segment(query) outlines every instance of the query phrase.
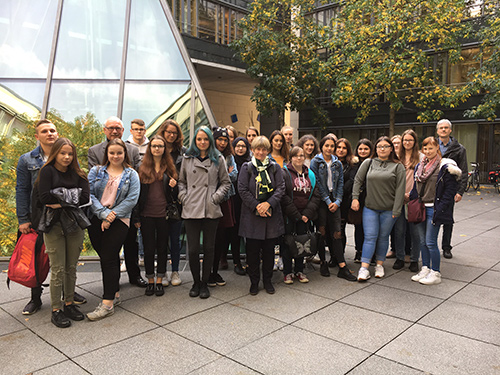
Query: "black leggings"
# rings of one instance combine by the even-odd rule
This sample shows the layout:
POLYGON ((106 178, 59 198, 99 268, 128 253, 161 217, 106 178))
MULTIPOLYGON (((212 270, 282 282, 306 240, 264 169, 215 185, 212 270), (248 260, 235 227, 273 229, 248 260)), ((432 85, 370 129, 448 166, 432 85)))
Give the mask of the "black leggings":
POLYGON ((167 259, 168 249, 167 251, 169 230, 168 227, 168 222, 165 217, 141 217, 141 230, 143 235, 144 251, 144 261, 147 279, 151 279, 155 277, 154 260, 155 262, 155 253, 157 256, 157 263, 156 276, 162 278, 165 276, 167 264, 167 259))
POLYGON ((98 254, 100 258, 104 292, 103 297, 104 300, 113 300, 116 294, 119 290, 120 268, 120 260, 119 253, 129 231, 129 227, 118 218, 113 221, 108 230, 102 231, 101 226, 102 221, 95 216, 91 220, 91 225, 88 229, 89 235, 92 245, 98 254))
POLYGON ((262 258, 262 271, 263 277, 262 277, 264 284, 271 283, 273 273, 274 259, 274 248, 279 239, 275 238, 262 240, 246 238, 246 246, 247 264, 248 266, 247 271, 251 281, 252 285, 257 285, 260 280, 260 262, 262 258))
POLYGON ((186 219, 184 223, 186 231, 188 250, 189 263, 194 283, 200 283, 200 263, 199 259, 200 249, 200 239, 201 231, 203 231, 203 251, 204 255, 203 262, 203 267, 201 281, 208 282, 208 281, 214 258, 214 253, 215 237, 219 219, 186 219))
POLYGON ((319 209, 324 211, 320 214, 322 214, 322 220, 320 221, 320 225, 325 225, 325 236, 321 236, 321 239, 319 247, 319 256, 321 261, 325 261, 326 256, 325 253, 325 241, 328 246, 330 251, 330 256, 335 259, 339 263, 345 263, 344 252, 342 246, 342 239, 334 239, 334 232, 341 232, 341 222, 340 207, 333 213, 329 210, 325 204, 319 209))

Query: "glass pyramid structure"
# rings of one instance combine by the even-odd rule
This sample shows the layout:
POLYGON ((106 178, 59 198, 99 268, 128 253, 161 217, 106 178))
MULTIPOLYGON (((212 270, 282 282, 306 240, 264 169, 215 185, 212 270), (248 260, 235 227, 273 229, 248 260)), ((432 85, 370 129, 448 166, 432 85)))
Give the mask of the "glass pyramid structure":
POLYGON ((114 115, 122 118, 126 130, 132 119, 139 118, 146 122, 150 136, 166 118, 175 119, 182 127, 186 141, 197 126, 216 124, 183 41, 176 27, 166 0, 2 0, 0 11, 0 135, 7 135, 15 124, 15 115, 39 116, 44 117, 48 111, 56 110, 66 122, 89 112, 94 113, 99 121, 104 122, 107 117, 114 115))

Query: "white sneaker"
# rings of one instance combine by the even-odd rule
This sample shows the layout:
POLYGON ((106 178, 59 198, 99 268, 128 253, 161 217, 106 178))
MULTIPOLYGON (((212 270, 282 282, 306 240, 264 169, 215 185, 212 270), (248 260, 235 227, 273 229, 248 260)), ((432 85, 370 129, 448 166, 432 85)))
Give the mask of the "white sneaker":
POLYGON ((376 278, 380 278, 384 277, 385 273, 383 266, 384 265, 379 265, 378 263, 375 267, 375 276, 376 278))
POLYGON ((419 273, 411 277, 411 280, 417 282, 424 278, 430 273, 430 269, 426 266, 423 266, 419 273))
POLYGON ((371 278, 369 270, 366 268, 362 267, 359 269, 358 276, 358 281, 365 281, 371 278))
POLYGON ((440 272, 431 270, 426 277, 419 280, 420 283, 426 285, 432 285, 441 283, 441 276, 440 272))
POLYGON ((162 284, 164 287, 168 287, 170 283, 169 282, 168 278, 165 276, 162 280, 162 284))
POLYGON ((87 314, 87 318, 92 321, 94 321, 102 319, 106 317, 114 314, 114 306, 110 307, 109 307, 105 305, 101 302, 96 308, 94 311, 87 314))
POLYGON ((283 271, 283 264, 282 257, 279 257, 278 259, 277 266, 279 271, 283 271))
POLYGON ((120 272, 126 272, 127 268, 126 270, 126 265, 124 260, 121 264, 120 268, 120 272))
POLYGON ((180 285, 182 281, 181 280, 178 272, 174 271, 176 272, 172 272, 171 277, 171 281, 172 286, 176 286, 180 285))

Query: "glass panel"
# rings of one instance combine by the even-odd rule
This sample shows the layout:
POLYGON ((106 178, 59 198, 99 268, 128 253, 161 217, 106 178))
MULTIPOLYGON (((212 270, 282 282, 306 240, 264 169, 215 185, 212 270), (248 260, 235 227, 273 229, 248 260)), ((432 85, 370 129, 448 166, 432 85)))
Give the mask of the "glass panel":
POLYGON ((0 80, 0 86, 4 86, 5 89, 11 92, 13 96, 17 98, 24 103, 32 106, 36 106, 40 112, 43 104, 43 100, 45 89, 45 80, 41 80, 35 82, 23 80, 9 81, 4 81, 0 80))
POLYGON ((133 0, 131 14, 129 42, 127 61, 127 68, 126 72, 127 78, 140 79, 189 79, 189 75, 181 55, 168 24, 167 20, 158 0, 133 0))
MULTIPOLYGON (((0 82, 0 137, 9 136, 14 128, 21 130, 25 129, 25 123, 21 115, 31 119, 38 117, 42 109, 24 98, 19 93, 14 90, 13 85, 5 86, 0 82)), ((44 85, 41 83, 26 82, 22 84, 17 83, 18 87, 26 91, 31 90, 40 92, 43 99, 43 93, 44 85), (26 86, 24 88, 20 86, 26 86)))
POLYGON ((108 116, 116 115, 118 105, 119 83, 79 83, 53 82, 49 102, 49 109, 54 109, 67 121, 73 121, 75 117, 83 115, 89 112, 95 114, 97 119, 103 123, 108 116))
POLYGON ((0 76, 12 78, 22 77, 37 78, 46 78, 47 74, 54 29, 57 7, 57 0, 40 1, 22 0, 2 0, 0 7, 0 76))
POLYGON ((54 70, 54 78, 107 78, 116 79, 120 77, 124 32, 126 4, 126 0, 65 0, 63 10, 54 70))
POLYGON ((206 40, 215 41, 216 17, 216 5, 208 1, 199 0, 198 17, 198 21, 199 37, 206 40))
MULTIPOLYGON (((180 123, 190 116, 190 101, 191 91, 189 83, 182 84, 180 83, 142 83, 126 82, 124 94, 123 117, 122 117, 126 131, 123 138, 128 137, 131 120, 137 118, 144 120, 148 129, 147 136, 156 131, 163 121, 169 118, 176 120, 180 123)), ((189 137, 189 120, 187 134, 189 137)))

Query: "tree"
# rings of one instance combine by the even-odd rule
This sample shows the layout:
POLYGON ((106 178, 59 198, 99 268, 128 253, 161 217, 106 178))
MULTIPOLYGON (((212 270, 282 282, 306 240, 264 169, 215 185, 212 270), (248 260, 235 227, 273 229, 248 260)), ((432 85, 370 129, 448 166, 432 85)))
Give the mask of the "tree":
POLYGON ((469 88, 462 86, 451 86, 446 84, 446 67, 460 60, 460 40, 468 35, 469 27, 468 22, 463 22, 467 14, 466 0, 428 0, 424 1, 410 0, 345 0, 338 18, 335 23, 335 32, 330 44, 331 53, 329 59, 333 72, 332 101, 338 106, 346 105, 358 110, 358 122, 364 121, 377 106, 375 102, 382 97, 390 105, 389 134, 394 135, 395 113, 404 107, 405 103, 414 103, 418 112, 418 120, 423 122, 440 118, 443 114, 437 107, 453 107, 470 96, 469 88), (434 62, 441 60, 443 68, 434 62))
POLYGON ((251 100, 255 102, 258 110, 265 115, 269 115, 276 110, 281 117, 282 124, 284 110, 294 110, 298 111, 305 108, 312 108, 315 113, 315 121, 324 125, 328 120, 327 114, 318 104, 316 100, 316 93, 331 77, 327 63, 316 51, 326 45, 329 34, 328 27, 317 24, 308 14, 313 11, 315 2, 308 0, 255 0, 250 5, 251 13, 244 18, 239 24, 244 36, 232 43, 232 47, 238 52, 242 61, 247 64, 247 73, 253 78, 259 80, 259 84, 255 87, 251 100))
POLYGON ((500 109, 500 6, 497 1, 485 1, 483 5, 485 15, 477 35, 481 43, 480 48, 480 53, 478 57, 482 62, 480 67, 473 75, 472 81, 476 93, 484 92, 485 94, 480 105, 465 112, 466 116, 474 118, 484 118, 490 121, 495 120, 500 109))

